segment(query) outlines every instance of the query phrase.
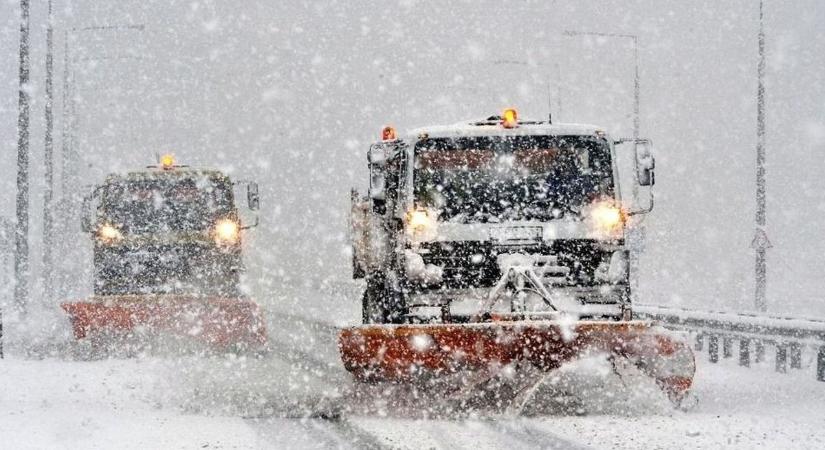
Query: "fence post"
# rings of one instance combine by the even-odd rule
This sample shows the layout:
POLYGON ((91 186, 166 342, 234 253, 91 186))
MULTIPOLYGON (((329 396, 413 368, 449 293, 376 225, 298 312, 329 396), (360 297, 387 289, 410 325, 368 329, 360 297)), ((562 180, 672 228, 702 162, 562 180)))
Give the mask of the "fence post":
POLYGON ((825 382, 825 346, 821 346, 818 351, 817 362, 817 380, 825 382))
POLYGON ((712 334, 709 337, 708 352, 709 350, 709 359, 712 364, 718 362, 718 335, 712 334))
POLYGON ((732 344, 733 340, 732 337, 726 336, 724 336, 722 341, 723 343, 723 356, 724 358, 728 358, 732 357, 732 344))
POLYGON ((765 358, 765 346, 763 341, 761 340, 756 340, 755 343, 755 362, 757 363, 761 363, 765 358))
POLYGON ((700 332, 697 332, 695 338, 695 343, 694 347, 695 351, 702 351, 703 347, 704 338, 704 334, 700 332))
POLYGON ((775 366, 776 372, 782 373, 786 373, 787 369, 787 346, 783 343, 777 343, 776 348, 776 357, 775 366))
POLYGON ((801 369, 802 363, 801 365, 802 357, 802 346, 797 342, 792 342, 790 345, 790 367, 793 369, 801 369))
POLYGON ((750 340, 746 338, 742 338, 739 342, 739 365, 745 367, 750 367, 750 340))

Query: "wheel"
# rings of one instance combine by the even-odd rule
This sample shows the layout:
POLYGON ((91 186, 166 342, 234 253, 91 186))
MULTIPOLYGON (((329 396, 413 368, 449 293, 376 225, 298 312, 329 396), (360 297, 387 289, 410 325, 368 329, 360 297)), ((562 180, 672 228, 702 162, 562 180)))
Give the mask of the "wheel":
POLYGON ((240 295, 241 276, 244 271, 244 267, 239 255, 230 255, 225 257, 213 256, 211 261, 207 261, 193 267, 192 272, 189 276, 198 287, 204 292, 214 295, 229 297, 235 297, 240 295))
POLYGON ((386 299, 387 295, 387 290, 385 286, 384 277, 378 276, 367 277, 367 287, 362 297, 362 321, 364 324, 381 323, 388 323, 390 314, 386 299))
POLYGON ((113 270, 104 268, 96 267, 95 270, 93 284, 93 291, 95 295, 112 295, 120 293, 122 289, 118 289, 117 277, 113 270))
POLYGON ((351 262, 352 268, 352 275, 353 279, 360 279, 365 277, 366 273, 362 266, 359 263, 357 259, 356 254, 355 246, 353 245, 351 250, 352 252, 351 262))

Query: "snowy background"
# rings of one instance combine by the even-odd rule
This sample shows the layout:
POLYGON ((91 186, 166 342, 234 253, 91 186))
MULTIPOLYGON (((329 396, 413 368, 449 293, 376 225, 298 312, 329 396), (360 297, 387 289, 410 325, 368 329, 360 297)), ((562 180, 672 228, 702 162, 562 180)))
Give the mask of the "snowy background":
MULTIPOLYGON (((653 139, 657 154, 656 210, 647 220, 647 242, 641 265, 641 300, 646 303, 704 309, 752 310, 753 261, 758 3, 754 1, 407 1, 276 2, 264 0, 204 2, 55 0, 55 154, 59 197, 101 180, 108 173, 153 164, 157 153, 173 152, 183 164, 225 168, 236 178, 258 180, 262 189, 261 224, 247 240, 250 290, 269 311, 274 342, 299 351, 276 361, 143 359, 93 362, 31 361, 15 356, 0 365, 0 436, 13 436, 22 447, 107 447, 114 442, 135 447, 273 447, 337 446, 361 435, 327 422, 254 419, 273 397, 335 396, 342 376, 331 336, 286 323, 280 314, 299 313, 333 327, 358 321, 358 295, 331 295, 318 286, 347 282, 350 272, 347 230, 350 187, 366 185, 365 150, 386 123, 404 129, 488 116, 515 105, 525 117, 544 118, 551 109, 554 120, 600 124, 616 137, 632 135, 634 50, 629 39, 563 36, 565 30, 637 34, 641 82, 641 135, 653 139), (67 36, 74 112, 72 156, 63 161, 62 85, 67 36), (143 30, 89 31, 85 27, 144 24, 143 30), (304 361, 306 351, 320 361, 304 361), (62 176, 66 166, 76 177, 62 176)), ((388 446, 539 447, 548 442, 635 448, 642 442, 651 447, 823 447, 823 387, 808 374, 785 375, 737 368, 732 360, 713 367, 700 358, 697 390, 702 402, 690 415, 554 417, 549 421, 518 420, 497 425, 476 418, 459 423, 365 416, 354 426, 388 446)), ((766 1, 768 234, 774 247, 768 253, 768 309, 771 314, 825 317, 825 234, 821 225, 825 207, 825 53, 825 3, 816 0, 766 1)), ((67 337, 67 324, 56 308, 59 300, 89 294, 90 244, 75 217, 59 218, 58 296, 46 300, 39 282, 42 228, 44 77, 46 1, 32 1, 32 211, 31 234, 33 300, 49 312, 31 332, 67 337)), ((17 99, 18 1, 0 0, 0 218, 13 218, 15 194, 17 99)), ((0 285, 0 304, 10 301, 11 285, 0 285)))
MULTIPOLYGON (((61 130, 60 106, 65 29, 105 25, 144 24, 144 31, 69 31, 70 61, 76 86, 76 168, 83 183, 99 182, 106 173, 152 163, 157 152, 174 152, 181 161, 194 165, 230 167, 236 175, 261 181, 265 203, 252 257, 258 270, 344 279, 347 275, 346 216, 350 187, 365 185, 365 148, 388 122, 402 129, 490 115, 509 105, 520 107, 524 116, 545 117, 550 103, 556 120, 601 124, 615 136, 632 135, 633 49, 629 39, 562 36, 564 29, 638 34, 641 83, 641 135, 654 139, 658 157, 657 209, 648 220, 647 251, 642 262, 643 302, 737 310, 752 306, 755 160, 756 86, 758 3, 751 1, 662 2, 658 1, 410 2, 246 2, 86 1, 56 2, 56 130, 61 130)), ((825 207, 822 153, 825 149, 825 27, 825 6, 820 1, 766 2, 767 81, 768 231, 774 247, 769 253, 769 311, 776 313, 825 315, 821 256, 825 250, 819 223, 825 207)), ((16 134, 17 2, 5 1, 0 8, 0 120, 0 210, 13 212, 16 134)), ((45 2, 34 2, 32 10, 33 118, 33 238, 38 237, 42 167, 45 2)), ((74 276, 63 294, 84 294, 89 279, 74 276)), ((74 219, 62 238, 73 243, 79 228, 74 219)), ((38 272, 39 239, 33 239, 34 272, 38 272)), ((81 273, 85 266, 70 266, 69 272, 81 273)), ((56 133, 58 167, 61 141, 56 133)))

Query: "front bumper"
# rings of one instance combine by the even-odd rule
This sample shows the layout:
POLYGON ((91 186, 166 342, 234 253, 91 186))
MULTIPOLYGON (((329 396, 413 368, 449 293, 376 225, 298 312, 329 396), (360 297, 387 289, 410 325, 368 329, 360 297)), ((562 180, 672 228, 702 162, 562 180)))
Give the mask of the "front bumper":
MULTIPOLYGON (((604 285, 588 287, 556 287, 549 289, 554 307, 561 311, 580 318, 622 318, 629 307, 627 285, 604 285)), ((459 316, 463 315, 470 316, 477 313, 481 304, 487 299, 492 288, 476 288, 472 289, 437 289, 421 290, 409 293, 407 297, 407 307, 413 315, 427 315, 428 309, 432 313, 440 313, 440 309, 449 304, 449 310, 451 315, 459 316)))

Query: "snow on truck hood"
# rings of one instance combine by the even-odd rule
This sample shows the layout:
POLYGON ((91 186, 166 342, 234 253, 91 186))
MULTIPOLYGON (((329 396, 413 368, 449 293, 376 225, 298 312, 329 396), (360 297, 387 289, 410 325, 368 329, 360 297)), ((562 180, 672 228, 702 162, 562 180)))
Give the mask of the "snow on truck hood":
POLYGON ((595 125, 570 123, 549 124, 545 123, 524 123, 515 128, 505 128, 498 124, 484 125, 475 125, 480 122, 486 122, 486 120, 476 120, 457 123, 452 125, 427 126, 414 129, 407 132, 408 137, 416 140, 420 135, 425 134, 432 138, 462 137, 469 136, 529 135, 594 135, 597 131, 604 132, 604 128, 595 125))

